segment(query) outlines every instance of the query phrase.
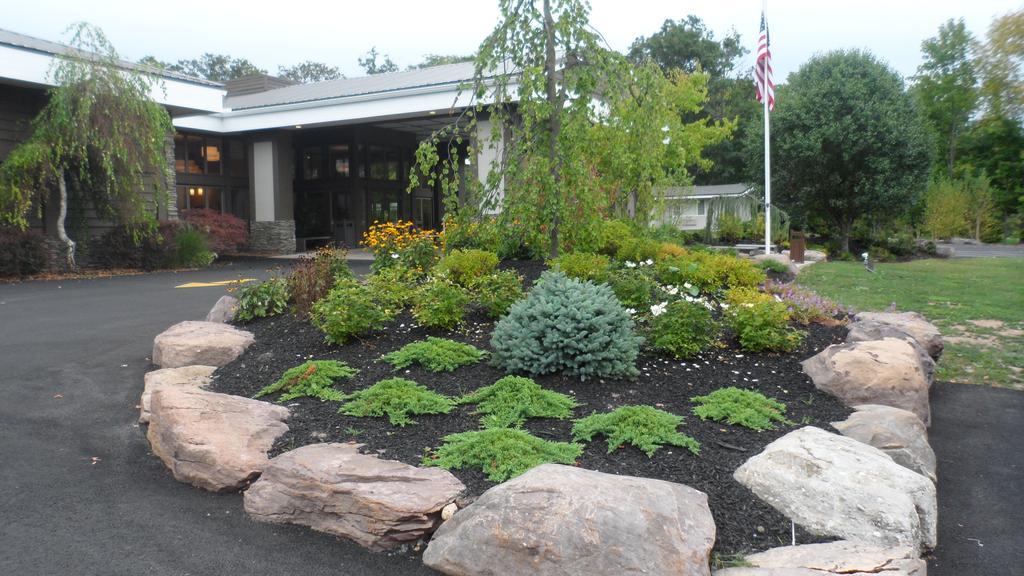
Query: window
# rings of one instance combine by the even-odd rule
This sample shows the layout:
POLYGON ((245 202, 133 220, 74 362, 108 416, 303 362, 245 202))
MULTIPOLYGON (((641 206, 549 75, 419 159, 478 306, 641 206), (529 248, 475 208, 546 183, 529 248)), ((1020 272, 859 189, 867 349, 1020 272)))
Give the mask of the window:
POLYGON ((175 152, 175 171, 178 173, 186 173, 186 160, 187 152, 186 154, 185 136, 181 134, 175 134, 174 138, 175 152))
POLYGON ((222 147, 220 138, 207 138, 202 149, 206 164, 206 174, 218 175, 222 173, 222 147))
POLYGON ((315 180, 321 178, 322 164, 322 150, 318 147, 308 147, 303 150, 302 159, 302 166, 303 180, 315 180))
POLYGON ((369 215, 371 221, 387 222, 388 221, 397 221, 399 218, 399 208, 398 193, 394 192, 371 192, 370 212, 369 215))
POLYGON ((244 142, 237 140, 232 140, 227 143, 228 158, 227 169, 228 176, 241 177, 248 177, 248 166, 246 160, 246 146, 244 142))
POLYGON ((706 214, 706 200, 701 199, 703 200, 698 200, 697 210, 697 214, 702 216, 706 214))
POLYGON ((380 146, 370 146, 368 158, 369 170, 369 178, 373 179, 382 180, 398 181, 400 178, 400 149, 380 146))
POLYGON ((201 174, 205 172, 203 149, 203 137, 189 135, 185 137, 186 149, 187 173, 194 174, 201 174))
POLYGON ((182 186, 180 185, 176 187, 177 199, 177 210, 200 209, 205 208, 221 212, 223 207, 222 198, 222 189, 218 187, 188 185, 182 186))
POLYGON ((332 178, 348 178, 350 175, 350 162, 349 147, 346 143, 339 145, 331 145, 328 149, 328 170, 332 178))
MULTIPOLYGON (((223 142, 220 138, 186 134, 174 134, 175 171, 179 174, 195 174, 218 175, 225 173, 225 151, 223 142)), ((232 141, 228 169, 232 176, 247 177, 247 169, 244 143, 237 141, 232 141)))
POLYGON ((433 199, 426 197, 415 197, 413 200, 413 220, 417 227, 424 230, 433 228, 434 224, 433 219, 433 199))

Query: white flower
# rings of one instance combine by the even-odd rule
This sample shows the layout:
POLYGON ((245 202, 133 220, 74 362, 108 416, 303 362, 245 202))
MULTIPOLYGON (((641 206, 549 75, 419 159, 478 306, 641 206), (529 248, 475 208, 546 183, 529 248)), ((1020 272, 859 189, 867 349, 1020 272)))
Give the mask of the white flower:
POLYGON ((630 261, 627 261, 624 263, 627 268, 635 268, 636 266, 636 264, 630 261))
POLYGON ((401 256, 397 253, 391 253, 391 258, 393 259, 397 259, 401 256))
POLYGON ((652 315, 656 317, 660 315, 666 311, 667 306, 667 302, 663 302, 652 306, 650 308, 652 315))
POLYGON ((863 252, 861 256, 863 260, 868 260, 869 256, 869 253, 867 252, 863 252))
POLYGON ((692 288, 692 286, 689 282, 685 282, 683 286, 684 288, 688 290, 692 288))
POLYGON ((775 301, 778 302, 782 302, 782 298, 777 294, 775 294, 774 297, 775 301))
POLYGON ((644 263, 644 264, 649 266, 654 264, 654 263, 653 259, 647 259, 644 263))
POLYGON ((728 309, 729 307, 730 306, 726 303, 721 303, 720 306, 723 309, 728 309))
POLYGON ((751 303, 743 303, 742 305, 747 308, 753 308, 755 304, 751 303))
POLYGON ((665 290, 669 295, 673 295, 673 296, 677 295, 679 291, 677 286, 671 286, 665 289, 665 290))
POLYGON ((636 314, 636 310, 632 308, 626 308, 625 310, 628 314, 632 315, 636 314))

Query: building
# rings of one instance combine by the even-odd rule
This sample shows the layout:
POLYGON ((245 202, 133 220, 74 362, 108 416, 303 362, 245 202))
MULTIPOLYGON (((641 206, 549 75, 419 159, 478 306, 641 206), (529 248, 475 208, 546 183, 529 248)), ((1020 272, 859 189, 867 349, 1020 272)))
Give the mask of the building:
MULTIPOLYGON (((425 229, 438 227, 443 209, 438 189, 425 187, 407 193, 409 171, 417 144, 436 129, 452 123, 471 100, 459 88, 474 76, 472 62, 385 74, 298 85, 271 76, 255 76, 221 84, 165 71, 145 70, 161 77, 163 89, 154 91, 153 99, 167 108, 175 127, 172 162, 173 182, 168 182, 169 204, 158 216, 175 219, 179 209, 206 208, 231 213, 249 221, 252 249, 287 253, 335 240, 353 246, 373 221, 409 219, 425 229)), ((0 161, 29 134, 30 122, 45 103, 53 61, 73 50, 67 46, 0 29, 0 161)), ((484 178, 502 143, 476 142, 477 155, 470 157, 466 145, 456 150, 466 177, 484 178)), ((486 116, 479 116, 477 133, 490 136, 490 126, 486 116)), ((51 219, 46 215, 33 225, 48 231, 51 219)), ((123 67, 141 69, 137 64, 123 62, 123 67)))
POLYGON ((692 231, 709 229, 708 219, 711 218, 712 229, 718 215, 727 212, 737 216, 741 222, 747 222, 755 216, 760 206, 760 200, 751 186, 744 184, 725 184, 723 185, 712 185, 666 188, 664 196, 664 211, 657 223, 672 225, 684 230, 692 231))

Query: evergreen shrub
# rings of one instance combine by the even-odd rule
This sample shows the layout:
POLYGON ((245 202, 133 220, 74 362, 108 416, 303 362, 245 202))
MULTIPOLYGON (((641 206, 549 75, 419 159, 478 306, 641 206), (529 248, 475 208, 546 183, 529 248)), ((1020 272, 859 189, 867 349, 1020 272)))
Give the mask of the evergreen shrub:
POLYGON ((550 418, 565 419, 571 417, 573 408, 577 406, 575 399, 568 395, 544 389, 531 379, 517 376, 506 376, 493 384, 481 388, 457 400, 457 404, 477 404, 477 409, 475 413, 484 415, 481 421, 485 428, 520 427, 527 418, 550 418))
POLYGON ((423 465, 440 467, 448 470, 467 468, 480 469, 492 482, 503 482, 520 475, 532 468, 547 463, 573 465, 583 452, 580 444, 546 441, 520 429, 508 428, 491 428, 482 430, 451 434, 443 437, 443 444, 423 460, 423 465))
POLYGON ((699 405, 692 411, 702 419, 743 426, 758 431, 776 429, 776 422, 786 424, 790 422, 785 418, 786 405, 776 400, 768 398, 759 392, 732 387, 726 387, 714 391, 707 395, 694 397, 690 400, 699 405))
POLYGON ((462 366, 475 363, 486 357, 487 353, 471 345, 443 338, 429 337, 425 340, 410 343, 397 350, 382 356, 381 360, 391 364, 396 370, 408 367, 413 364, 419 364, 429 371, 434 372, 453 371, 462 366))
POLYGON ((454 406, 454 400, 430 390, 424 386, 410 380, 399 378, 391 378, 380 381, 365 389, 342 396, 345 403, 338 413, 359 417, 379 417, 388 416, 390 424, 403 427, 409 424, 416 424, 409 415, 440 414, 448 414, 454 406))
POLYGON ((695 439, 677 431, 678 426, 684 423, 684 418, 649 406, 623 406, 607 413, 594 414, 576 421, 572 430, 575 441, 589 441, 597 434, 607 437, 608 454, 627 444, 633 445, 650 457, 664 444, 685 448, 694 454, 699 454, 700 446, 695 439))
POLYGON ((285 371, 279 380, 265 387, 255 394, 254 398, 258 398, 272 393, 283 392, 277 402, 282 403, 300 397, 313 397, 325 401, 341 401, 345 395, 332 387, 335 380, 343 378, 351 378, 360 372, 343 362, 331 360, 312 360, 301 364, 285 371))

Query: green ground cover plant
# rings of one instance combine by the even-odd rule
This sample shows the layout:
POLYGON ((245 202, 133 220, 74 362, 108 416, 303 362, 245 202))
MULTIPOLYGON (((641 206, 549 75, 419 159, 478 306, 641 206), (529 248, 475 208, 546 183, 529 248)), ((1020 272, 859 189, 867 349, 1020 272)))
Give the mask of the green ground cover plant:
POLYGON ((511 428, 492 428, 448 435, 443 438, 443 444, 423 460, 423 465, 452 469, 472 468, 482 470, 492 482, 503 482, 520 475, 533 467, 546 463, 573 464, 582 453, 580 444, 546 441, 522 430, 511 428))
POLYGON ((705 420, 709 420, 747 427, 756 431, 772 430, 776 428, 776 423, 790 423, 785 416, 787 408, 785 404, 765 396, 759 392, 732 387, 727 387, 716 390, 705 396, 697 396, 690 399, 697 405, 693 411, 699 417, 705 420))
POLYGON ((803 270, 796 280, 798 284, 859 311, 884 310, 894 303, 899 311, 918 311, 939 327, 946 339, 945 351, 937 367, 937 379, 962 383, 987 384, 1024 390, 1024 307, 1024 266, 1019 258, 959 258, 955 259, 922 259, 904 263, 878 264, 874 273, 869 272, 859 263, 833 262, 815 264, 803 270))
POLYGON ((609 454, 626 444, 635 446, 650 457, 664 444, 685 448, 695 455, 699 455, 700 445, 695 439, 676 430, 686 420, 681 416, 669 413, 650 406, 621 406, 611 412, 594 414, 576 421, 572 429, 575 441, 591 441, 595 435, 606 436, 609 454))
POLYGON ((532 375, 564 372, 581 378, 630 377, 638 373, 635 365, 641 339, 633 333, 633 320, 608 287, 571 279, 557 271, 546 271, 524 300, 514 303, 507 315, 498 322, 493 331, 491 341, 493 363, 509 372, 532 375))
POLYGON ((450 372, 460 367, 478 362, 486 357, 487 353, 471 345, 447 339, 434 337, 429 337, 425 340, 410 343, 395 351, 381 356, 381 360, 393 365, 396 370, 408 367, 413 364, 419 364, 429 371, 434 372, 450 372))
POLYGON ((325 297, 314 304, 311 313, 311 320, 314 326, 324 332, 326 341, 333 344, 343 344, 353 337, 361 336, 381 327, 387 321, 393 317, 374 300, 370 291, 366 286, 352 279, 343 279, 338 281, 325 297))
POLYGON ((454 406, 454 400, 430 390, 414 381, 401 378, 389 378, 378 382, 368 388, 346 395, 342 399, 345 403, 338 412, 346 415, 361 417, 388 417, 390 424, 403 427, 416 422, 410 418, 411 415, 448 414, 454 406))
POLYGON ((240 322, 247 322, 254 319, 283 313, 287 308, 289 299, 288 288, 288 281, 284 278, 275 276, 263 282, 249 285, 241 289, 238 296, 238 304, 234 319, 240 322))
POLYGON ((678 358, 692 358, 715 343, 720 332, 720 328, 708 309, 700 304, 683 300, 678 300, 668 304, 664 311, 651 320, 649 341, 654 348, 678 358))
POLYGON ((300 397, 311 397, 326 401, 341 401, 345 395, 333 387, 334 380, 345 378, 350 378, 358 374, 358 370, 349 366, 343 362, 331 360, 311 360, 303 363, 284 372, 280 379, 257 392, 253 398, 257 398, 277 392, 283 392, 277 402, 282 403, 300 397))
POLYGON ((485 428, 521 427, 527 418, 550 418, 563 419, 570 418, 577 403, 571 396, 545 389, 529 378, 513 376, 506 376, 492 384, 481 388, 458 399, 457 404, 477 404, 476 414, 483 414, 481 421, 485 428))

